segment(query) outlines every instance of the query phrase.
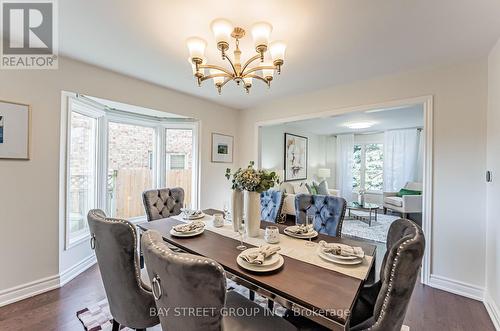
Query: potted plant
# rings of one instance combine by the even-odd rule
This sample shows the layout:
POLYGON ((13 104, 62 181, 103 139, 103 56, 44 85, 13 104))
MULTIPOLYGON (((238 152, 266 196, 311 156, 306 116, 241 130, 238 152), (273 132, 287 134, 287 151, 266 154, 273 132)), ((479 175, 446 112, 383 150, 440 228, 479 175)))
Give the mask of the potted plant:
POLYGON ((251 237, 257 237, 259 233, 261 217, 260 210, 260 193, 270 189, 277 183, 279 183, 279 178, 274 171, 268 171, 254 168, 254 163, 252 160, 246 169, 239 169, 232 175, 230 169, 226 169, 226 178, 232 179, 233 196, 240 193, 235 193, 235 191, 245 191, 244 202, 246 210, 246 216, 245 225, 247 234, 251 237))

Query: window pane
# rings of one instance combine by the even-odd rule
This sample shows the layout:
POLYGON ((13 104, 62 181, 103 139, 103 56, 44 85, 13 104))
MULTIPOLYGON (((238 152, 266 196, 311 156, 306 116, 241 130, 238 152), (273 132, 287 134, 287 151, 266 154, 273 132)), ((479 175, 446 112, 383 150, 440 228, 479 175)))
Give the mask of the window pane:
POLYGON ((142 192, 153 187, 152 155, 153 157, 155 131, 153 128, 119 123, 110 122, 108 129, 108 170, 107 193, 107 209, 113 217, 124 218, 131 218, 145 215, 145 212, 142 201, 142 192))
POLYGON ((383 191, 383 144, 367 144, 365 148, 365 188, 367 190, 383 191))
POLYGON ((71 116, 70 140, 69 173, 70 178, 68 203, 69 223, 69 235, 70 239, 85 233, 88 227, 86 217, 89 210, 96 207, 96 134, 97 120, 92 118, 72 111, 71 116))
POLYGON ((354 153, 353 174, 353 189, 355 190, 359 190, 361 186, 361 166, 362 162, 361 155, 362 146, 360 145, 354 145, 354 153))
POLYGON ((193 172, 192 168, 193 156, 193 133, 191 129, 166 129, 166 141, 167 167, 166 175, 167 187, 182 187, 185 193, 185 197, 184 201, 188 206, 192 206, 192 188, 193 172), (182 168, 180 165, 180 158, 182 155, 182 168))

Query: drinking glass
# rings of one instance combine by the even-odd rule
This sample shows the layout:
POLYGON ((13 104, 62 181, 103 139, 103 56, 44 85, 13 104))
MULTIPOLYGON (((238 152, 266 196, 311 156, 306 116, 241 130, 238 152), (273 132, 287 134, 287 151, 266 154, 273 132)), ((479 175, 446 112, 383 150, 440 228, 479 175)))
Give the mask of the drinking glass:
POLYGON ((240 224, 238 228, 238 232, 240 235, 240 244, 235 248, 242 251, 247 249, 247 245, 246 247, 243 243, 243 236, 245 233, 245 228, 243 223, 241 224, 240 224))
POLYGON ((228 201, 224 201, 223 205, 224 217, 225 219, 229 219, 229 205, 228 201))
MULTIPOLYGON (((305 224, 306 228, 307 228, 314 223, 314 216, 312 215, 307 215, 305 219, 305 224)), ((315 242, 314 244, 311 240, 311 236, 309 236, 307 243, 306 241, 306 246, 311 247, 315 246, 315 242)))

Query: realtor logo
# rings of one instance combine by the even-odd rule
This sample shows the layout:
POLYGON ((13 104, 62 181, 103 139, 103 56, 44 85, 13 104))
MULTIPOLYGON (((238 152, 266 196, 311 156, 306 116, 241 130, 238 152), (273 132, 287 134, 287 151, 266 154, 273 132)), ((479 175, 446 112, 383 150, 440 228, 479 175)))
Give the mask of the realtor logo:
POLYGON ((33 0, 29 1, 17 0, 0 0, 1 7, 2 29, 2 46, 0 68, 5 69, 57 69, 57 49, 56 0, 33 0))

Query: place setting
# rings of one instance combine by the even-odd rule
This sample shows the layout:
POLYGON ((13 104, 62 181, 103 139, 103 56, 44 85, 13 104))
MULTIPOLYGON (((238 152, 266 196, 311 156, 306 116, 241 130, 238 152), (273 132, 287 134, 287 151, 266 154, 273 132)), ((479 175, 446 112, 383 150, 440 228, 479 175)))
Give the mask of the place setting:
POLYGON ((204 212, 200 210, 197 210, 186 207, 182 208, 181 207, 182 219, 185 220, 198 220, 203 218, 206 216, 204 212))
POLYGON ((205 223, 201 221, 193 221, 193 222, 182 224, 174 225, 170 231, 170 235, 177 237, 191 237, 199 235, 203 233, 205 228, 205 223))
POLYGON ((355 247, 344 244, 336 243, 328 243, 322 240, 317 244, 319 244, 318 251, 318 255, 324 260, 338 264, 345 265, 355 265, 360 264, 364 261, 365 253, 361 247, 355 247))
POLYGON ((281 248, 275 245, 262 245, 264 246, 249 248, 241 252, 237 257, 237 261, 238 265, 244 269, 254 272, 269 272, 277 270, 282 267, 284 263, 284 259, 282 255, 278 253, 281 248))
POLYGON ((313 219, 313 215, 307 215, 306 220, 305 218, 305 223, 287 227, 283 230, 285 234, 291 237, 299 239, 303 239, 308 240, 305 245, 312 246, 316 245, 310 239, 318 237, 318 231, 314 230, 313 219))

